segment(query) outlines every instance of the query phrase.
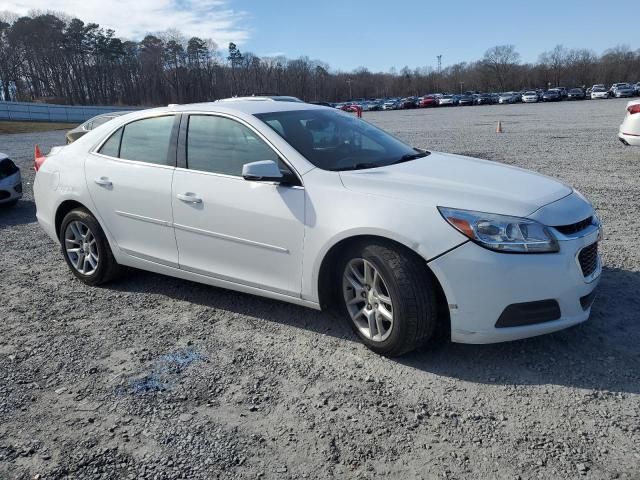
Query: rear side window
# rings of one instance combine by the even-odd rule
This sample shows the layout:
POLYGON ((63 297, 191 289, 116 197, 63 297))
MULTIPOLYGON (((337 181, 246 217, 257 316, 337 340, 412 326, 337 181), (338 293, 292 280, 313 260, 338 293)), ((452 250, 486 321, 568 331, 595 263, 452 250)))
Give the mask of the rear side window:
POLYGON ((189 169, 236 176, 242 176, 242 168, 244 164, 264 160, 271 160, 282 165, 276 153, 250 129, 238 122, 224 117, 197 115, 190 115, 189 120, 187 138, 187 165, 189 169))
POLYGON ((120 142, 123 128, 119 128, 102 146, 99 151, 101 154, 113 157, 119 157, 120 142))
POLYGON ((174 115, 143 119, 132 122, 124 126, 121 139, 119 153, 119 158, 130 160, 140 161, 148 163, 166 165, 174 120, 174 115))

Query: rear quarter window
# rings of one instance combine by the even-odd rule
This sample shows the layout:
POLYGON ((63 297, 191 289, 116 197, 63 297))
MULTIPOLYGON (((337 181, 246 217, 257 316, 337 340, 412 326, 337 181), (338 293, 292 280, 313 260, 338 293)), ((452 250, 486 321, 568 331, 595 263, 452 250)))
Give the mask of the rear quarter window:
POLYGON ((119 157, 120 142, 123 128, 119 128, 117 131, 112 134, 107 141, 103 144, 98 153, 109 156, 114 157, 119 157))

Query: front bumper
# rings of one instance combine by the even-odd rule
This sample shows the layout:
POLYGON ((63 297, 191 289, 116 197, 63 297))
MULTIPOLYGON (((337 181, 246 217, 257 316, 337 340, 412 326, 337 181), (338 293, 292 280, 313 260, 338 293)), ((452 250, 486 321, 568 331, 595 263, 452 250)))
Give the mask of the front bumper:
POLYGON ((490 251, 470 241, 428 263, 442 286, 448 303, 451 321, 451 340, 455 342, 480 344, 515 340, 544 334, 567 328, 588 320, 591 308, 591 294, 598 284, 601 272, 600 258, 594 272, 586 279, 578 262, 578 255, 582 249, 598 241, 599 229, 594 229, 587 236, 560 241, 560 252, 548 254, 509 254, 490 251), (510 305, 555 300, 561 310, 558 319, 520 326, 496 327, 497 321, 510 305))
POLYGON ((22 187, 22 181, 20 172, 19 171, 1 180, 0 181, 0 204, 12 202, 17 200, 21 198, 23 194, 22 187))

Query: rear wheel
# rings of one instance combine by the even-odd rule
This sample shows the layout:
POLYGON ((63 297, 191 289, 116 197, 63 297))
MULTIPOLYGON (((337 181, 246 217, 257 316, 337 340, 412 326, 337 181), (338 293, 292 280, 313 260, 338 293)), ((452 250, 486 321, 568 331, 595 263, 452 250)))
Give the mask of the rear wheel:
POLYGON ((86 209, 74 209, 65 216, 62 222, 60 230, 60 241, 63 255, 73 274, 88 285, 99 285, 107 282, 116 277, 119 272, 119 266, 113 256, 105 234, 96 219, 86 209))
POLYGON ((433 336, 437 322, 437 304, 433 279, 420 259, 394 246, 382 242, 358 245, 352 248, 343 255, 336 270, 339 276, 336 282, 340 287, 339 298, 349 323, 359 337, 369 348, 378 353, 390 356, 396 356, 410 351, 425 343, 433 336))

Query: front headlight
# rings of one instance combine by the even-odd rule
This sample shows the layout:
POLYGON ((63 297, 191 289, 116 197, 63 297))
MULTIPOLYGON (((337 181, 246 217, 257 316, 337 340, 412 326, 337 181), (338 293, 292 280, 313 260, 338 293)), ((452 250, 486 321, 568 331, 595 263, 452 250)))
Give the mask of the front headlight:
POLYGON ((548 228, 536 221, 524 218, 442 207, 437 207, 445 220, 453 227, 476 243, 486 248, 500 252, 521 253, 546 253, 559 251, 559 246, 556 239, 548 228))

